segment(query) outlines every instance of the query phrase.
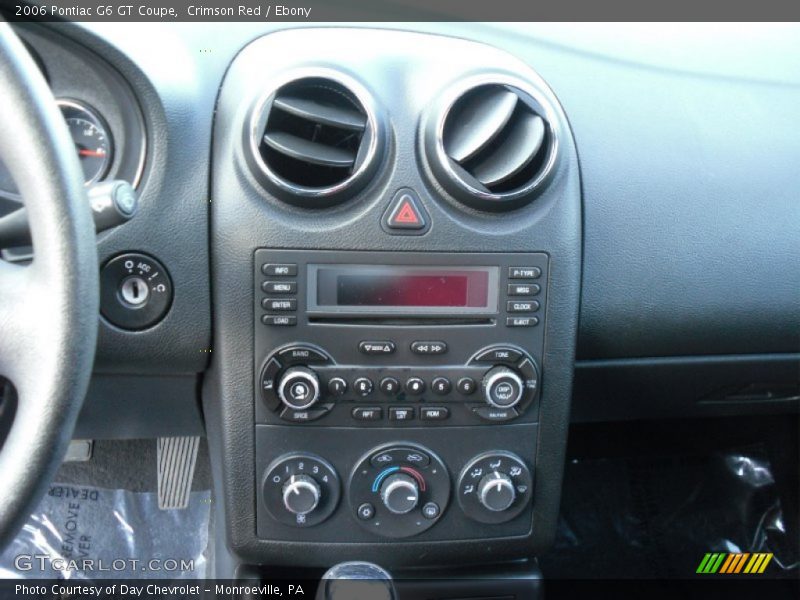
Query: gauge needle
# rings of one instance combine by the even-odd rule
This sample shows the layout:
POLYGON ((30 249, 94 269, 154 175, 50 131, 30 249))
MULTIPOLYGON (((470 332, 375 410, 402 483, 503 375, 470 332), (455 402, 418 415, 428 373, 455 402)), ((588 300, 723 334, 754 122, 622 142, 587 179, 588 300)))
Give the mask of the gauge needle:
POLYGON ((99 150, 79 149, 78 153, 80 157, 81 156, 90 157, 105 157, 105 151, 99 150))

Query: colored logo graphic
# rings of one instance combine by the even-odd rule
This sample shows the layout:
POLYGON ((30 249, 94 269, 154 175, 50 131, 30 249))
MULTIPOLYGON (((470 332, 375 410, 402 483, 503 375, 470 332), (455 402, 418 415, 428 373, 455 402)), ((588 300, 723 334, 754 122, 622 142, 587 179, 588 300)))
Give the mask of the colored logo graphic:
POLYGON ((702 574, 762 574, 773 557, 773 553, 706 553, 695 573, 702 574))

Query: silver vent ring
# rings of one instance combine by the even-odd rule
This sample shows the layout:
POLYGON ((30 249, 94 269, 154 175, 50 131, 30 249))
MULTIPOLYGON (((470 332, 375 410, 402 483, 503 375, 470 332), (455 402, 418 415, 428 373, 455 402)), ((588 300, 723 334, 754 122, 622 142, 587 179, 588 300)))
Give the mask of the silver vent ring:
POLYGON ((480 210, 500 211, 518 208, 532 201, 550 179, 555 169, 559 152, 559 119, 556 111, 542 92, 525 80, 502 73, 476 75, 460 80, 444 92, 437 107, 425 125, 423 154, 434 177, 457 200, 467 205, 480 210), (539 169, 531 179, 513 190, 502 192, 495 192, 475 186, 459 171, 459 167, 448 154, 445 145, 445 130, 454 108, 465 96, 482 88, 491 86, 507 88, 518 96, 518 100, 526 104, 532 112, 541 117, 546 128, 546 150, 539 169))
POLYGON ((267 190, 287 202, 305 207, 326 207, 347 200, 364 186, 375 172, 379 164, 386 137, 383 119, 378 118, 378 108, 368 90, 354 78, 341 71, 324 67, 303 67, 282 72, 265 86, 266 90, 252 106, 245 130, 246 158, 256 178, 267 190), (317 187, 305 186, 290 181, 278 174, 264 159, 261 152, 261 144, 273 102, 280 90, 291 84, 299 83, 303 80, 327 80, 342 88, 353 97, 365 114, 366 120, 361 146, 358 150, 354 169, 350 175, 335 184, 317 187), (313 204, 303 201, 314 200, 313 204))

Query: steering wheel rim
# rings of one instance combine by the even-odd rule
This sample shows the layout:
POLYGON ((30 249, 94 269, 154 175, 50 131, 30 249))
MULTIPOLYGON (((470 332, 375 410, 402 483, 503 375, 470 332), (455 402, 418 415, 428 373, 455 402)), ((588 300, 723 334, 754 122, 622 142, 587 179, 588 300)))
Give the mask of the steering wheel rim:
POLYGON ((9 25, 0 19, 0 87, 4 92, 4 106, 0 114, 0 158, 14 178, 27 209, 35 253, 34 261, 25 267, 0 261, 0 376, 10 380, 16 390, 16 410, 5 440, 0 440, 0 473, 4 482, 0 489, 0 552, 7 545, 39 501, 64 456, 89 383, 96 348, 99 302, 98 264, 94 228, 75 149, 55 100, 34 62, 9 25))

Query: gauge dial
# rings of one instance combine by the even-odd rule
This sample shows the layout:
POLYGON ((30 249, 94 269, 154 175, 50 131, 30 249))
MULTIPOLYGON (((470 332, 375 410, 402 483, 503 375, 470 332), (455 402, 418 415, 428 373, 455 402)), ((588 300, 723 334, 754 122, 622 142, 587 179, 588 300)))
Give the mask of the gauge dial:
POLYGON ((111 138, 103 120, 96 112, 84 105, 71 101, 60 100, 58 103, 64 116, 84 173, 84 177, 87 184, 95 182, 103 178, 107 173, 111 163, 113 150, 111 138))

